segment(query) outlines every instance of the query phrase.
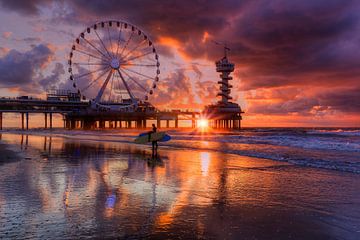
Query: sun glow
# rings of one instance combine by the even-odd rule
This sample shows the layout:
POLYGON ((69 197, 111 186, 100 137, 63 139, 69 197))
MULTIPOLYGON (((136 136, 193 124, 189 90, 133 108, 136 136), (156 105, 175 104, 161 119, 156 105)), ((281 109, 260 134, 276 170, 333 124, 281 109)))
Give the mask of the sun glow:
POLYGON ((209 123, 207 119, 200 119, 198 122, 198 127, 204 129, 208 128, 209 127, 209 123))

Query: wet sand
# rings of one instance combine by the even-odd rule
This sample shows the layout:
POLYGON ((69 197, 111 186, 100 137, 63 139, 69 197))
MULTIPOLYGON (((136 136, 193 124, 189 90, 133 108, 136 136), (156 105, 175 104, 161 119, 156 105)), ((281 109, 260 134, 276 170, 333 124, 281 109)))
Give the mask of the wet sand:
MULTIPOLYGON (((24 154, 24 159, 0 164, 0 239, 34 239, 118 238, 137 239, 141 238, 160 239, 355 239, 360 239, 360 176, 357 174, 295 166, 288 163, 205 150, 191 150, 184 148, 161 147, 158 159, 151 159, 150 147, 125 143, 88 141, 57 137, 8 134, 2 134, 2 140, 24 154)), ((8 150, 0 150, 2 155, 8 150)))
POLYGON ((4 164, 14 162, 16 161, 20 161, 22 158, 19 153, 15 153, 17 152, 8 148, 10 148, 9 145, 5 144, 1 142, 0 143, 0 166, 4 164))

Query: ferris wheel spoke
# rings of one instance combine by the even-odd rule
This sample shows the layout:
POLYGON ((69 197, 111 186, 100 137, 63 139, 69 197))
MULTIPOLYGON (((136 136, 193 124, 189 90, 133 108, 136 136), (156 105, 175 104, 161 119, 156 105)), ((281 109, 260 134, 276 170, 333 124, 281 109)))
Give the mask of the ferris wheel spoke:
POLYGON ((132 81, 146 92, 149 91, 137 81, 126 72, 125 71, 121 71, 126 75, 127 75, 130 80, 132 80, 132 81))
POLYGON ((81 78, 85 76, 87 76, 94 73, 104 70, 107 68, 109 68, 107 65, 106 67, 92 71, 88 72, 84 74, 75 76, 77 78, 81 78))
POLYGON ((88 65, 103 66, 108 65, 108 63, 88 63, 78 62, 74 62, 71 64, 78 65, 88 65))
POLYGON ((121 40, 122 25, 122 23, 119 30, 118 38, 117 43, 116 57, 118 54, 118 52, 121 40))
POLYGON ((129 51, 128 52, 126 55, 125 54, 123 58, 127 58, 125 57, 129 56, 129 54, 130 54, 136 50, 145 42, 146 42, 146 40, 142 40, 138 45, 129 51))
POLYGON ((127 83, 124 78, 119 69, 117 69, 117 70, 122 81, 129 95, 133 102, 135 101, 134 98, 134 96, 133 96, 127 83))
POLYGON ((133 64, 130 63, 126 64, 122 64, 120 65, 127 66, 140 66, 151 67, 155 67, 158 65, 156 64, 133 64))
POLYGON ((128 71, 129 71, 133 73, 137 74, 146 78, 147 79, 153 79, 154 77, 149 76, 138 72, 130 69, 123 69, 121 70, 128 71))
POLYGON ((129 38, 128 39, 125 44, 120 54, 121 56, 124 52, 124 51, 127 47, 129 43, 133 36, 134 32, 135 31, 132 31, 129 38))
POLYGON ((89 84, 85 87, 82 89, 80 90, 83 92, 85 91, 95 83, 107 73, 109 69, 105 69, 98 77, 90 82, 90 84, 89 84))
POLYGON ((153 53, 153 51, 151 51, 146 53, 145 53, 137 56, 126 59, 125 60, 123 63, 126 63, 133 60, 146 56, 153 53))
POLYGON ((101 55, 108 59, 110 58, 107 56, 101 51, 93 44, 85 38, 83 38, 86 42, 87 43, 100 53, 101 55))
POLYGON ((113 74, 112 75, 110 86, 110 90, 108 100, 110 103, 113 88, 113 84, 115 73, 113 74))
POLYGON ((104 43, 95 29, 94 30, 94 31, 97 37, 100 41, 103 47, 109 56, 111 58, 112 58, 111 54, 109 52, 106 47, 104 43))
POLYGON ((109 26, 107 28, 108 36, 110 44, 110 48, 111 52, 113 52, 112 43, 112 41, 110 33, 109 26))
POLYGON ((76 49, 73 51, 76 51, 85 55, 98 59, 102 61, 103 59, 94 55, 81 50, 76 49))

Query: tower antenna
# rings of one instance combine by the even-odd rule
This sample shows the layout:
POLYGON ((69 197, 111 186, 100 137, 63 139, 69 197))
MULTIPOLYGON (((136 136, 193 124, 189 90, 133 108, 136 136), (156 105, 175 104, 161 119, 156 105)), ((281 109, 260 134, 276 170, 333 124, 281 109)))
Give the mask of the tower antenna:
POLYGON ((226 42, 224 43, 218 42, 214 40, 211 40, 214 44, 222 46, 224 49, 224 58, 227 58, 227 54, 229 50, 230 52, 230 48, 228 47, 226 42))

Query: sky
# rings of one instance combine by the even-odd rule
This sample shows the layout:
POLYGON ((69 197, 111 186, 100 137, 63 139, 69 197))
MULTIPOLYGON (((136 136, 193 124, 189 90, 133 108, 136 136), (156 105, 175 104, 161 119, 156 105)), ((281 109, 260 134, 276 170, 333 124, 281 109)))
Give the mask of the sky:
POLYGON ((360 2, 348 0, 277 0, 271 1, 241 0, 196 0, 188 1, 150 0, 146 1, 92 0, 57 1, 39 0, 0 0, 0 96, 11 96, 28 95, 44 97, 46 89, 69 87, 68 57, 75 40, 82 31, 96 22, 121 19, 134 25, 148 34, 158 52, 161 72, 159 84, 149 102, 161 109, 202 109, 204 105, 216 102, 219 75, 215 70, 215 62, 223 56, 223 49, 213 41, 226 43, 230 50, 228 57, 235 65, 234 79, 231 83, 234 87, 232 91, 233 101, 239 103, 243 110, 243 126, 252 127, 256 126, 269 127, 275 126, 290 127, 360 127, 360 2))

